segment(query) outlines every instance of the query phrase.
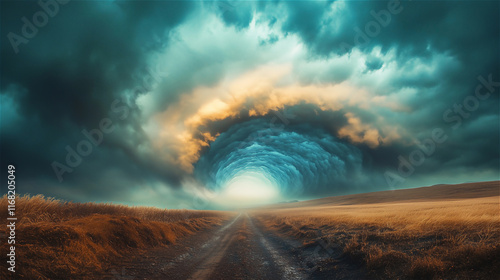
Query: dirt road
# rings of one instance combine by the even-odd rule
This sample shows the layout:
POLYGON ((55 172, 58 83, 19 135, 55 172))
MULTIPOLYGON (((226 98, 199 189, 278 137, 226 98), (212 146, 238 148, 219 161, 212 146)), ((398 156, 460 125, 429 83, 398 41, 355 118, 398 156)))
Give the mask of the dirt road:
POLYGON ((340 249, 333 246, 326 247, 320 243, 306 246, 296 240, 286 238, 266 230, 258 221, 243 212, 222 227, 197 234, 169 247, 152 250, 143 255, 133 257, 110 270, 108 275, 102 278, 111 279, 249 279, 366 279, 366 271, 362 268, 341 257, 340 249))

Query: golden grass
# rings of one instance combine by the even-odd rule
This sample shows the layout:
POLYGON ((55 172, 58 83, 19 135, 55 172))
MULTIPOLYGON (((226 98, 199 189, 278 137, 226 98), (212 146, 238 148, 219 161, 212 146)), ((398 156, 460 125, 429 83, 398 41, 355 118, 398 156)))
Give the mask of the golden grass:
MULTIPOLYGON (((92 279, 107 270, 110 263, 124 257, 137 254, 146 249, 161 246, 167 246, 186 236, 222 223, 231 217, 232 213, 214 211, 167 210, 150 207, 130 207, 119 205, 88 203, 74 203, 64 202, 39 196, 24 196, 16 198, 16 215, 18 219, 16 227, 16 279, 92 279)), ((7 246, 2 246, 1 261, 6 263, 7 246)), ((7 209, 7 197, 0 198, 0 209, 7 209)), ((6 268, 0 274, 0 279, 9 279, 6 268)), ((0 216, 6 221, 6 211, 1 211, 0 216)), ((2 228, 0 232, 6 234, 6 229, 2 228)))
MULTIPOLYGON (((187 219, 188 218, 215 217, 219 216, 223 212, 213 211, 194 211, 171 209, 162 209, 154 207, 134 206, 129 206, 117 204, 103 203, 79 203, 67 202, 51 198, 47 198, 42 195, 38 195, 32 196, 26 195, 16 197, 16 214, 20 223, 29 223, 47 221, 55 222, 74 219, 95 214, 102 214, 124 216, 137 218, 142 220, 168 222, 173 222, 187 219)), ((0 209, 7 209, 8 202, 5 196, 0 199, 0 209)), ((6 217, 7 211, 0 211, 0 217, 6 217)))
MULTIPOLYGON (((309 244, 320 238, 331 244, 339 244, 343 249, 344 255, 355 261, 363 263, 371 272, 372 276, 382 279, 390 278, 397 279, 440 279, 445 278, 456 279, 488 279, 495 275, 500 275, 500 220, 498 184, 491 185, 486 188, 488 194, 497 194, 493 196, 476 195, 469 199, 465 198, 446 199, 446 195, 439 200, 433 199, 433 191, 441 188, 435 187, 426 190, 430 201, 405 199, 399 203, 392 198, 392 202, 342 205, 337 197, 331 199, 337 203, 328 204, 324 198, 318 206, 309 206, 286 208, 279 206, 279 208, 256 211, 255 214, 264 225, 279 232, 302 239, 309 244)), ((405 197, 399 193, 393 195, 405 197)))

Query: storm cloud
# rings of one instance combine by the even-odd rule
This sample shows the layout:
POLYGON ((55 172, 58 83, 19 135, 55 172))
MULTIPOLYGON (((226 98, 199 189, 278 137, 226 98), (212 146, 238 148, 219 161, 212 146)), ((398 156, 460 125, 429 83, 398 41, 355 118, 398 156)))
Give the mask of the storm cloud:
POLYGON ((209 203, 201 205, 196 200, 213 198, 238 176, 255 176, 277 187, 283 200, 428 185, 499 179, 499 140, 500 35, 499 3, 494 1, 346 1, 228 1, 42 1, 1 1, 0 85, 1 103, 1 168, 15 164, 19 193, 43 194, 73 201, 104 201, 178 208, 218 207, 209 203))

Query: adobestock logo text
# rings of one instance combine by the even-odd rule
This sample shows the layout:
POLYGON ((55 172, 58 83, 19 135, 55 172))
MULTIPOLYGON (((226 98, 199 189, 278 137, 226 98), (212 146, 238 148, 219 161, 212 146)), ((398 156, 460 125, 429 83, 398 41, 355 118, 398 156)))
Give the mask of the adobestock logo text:
POLYGON ((29 43, 29 40, 34 38, 38 33, 40 28, 42 28, 48 24, 50 18, 54 17, 59 13, 60 9, 60 5, 66 5, 70 0, 39 0, 38 3, 41 9, 33 14, 30 19, 25 16, 21 18, 22 25, 19 33, 10 32, 6 35, 15 53, 18 54, 20 45, 29 43))

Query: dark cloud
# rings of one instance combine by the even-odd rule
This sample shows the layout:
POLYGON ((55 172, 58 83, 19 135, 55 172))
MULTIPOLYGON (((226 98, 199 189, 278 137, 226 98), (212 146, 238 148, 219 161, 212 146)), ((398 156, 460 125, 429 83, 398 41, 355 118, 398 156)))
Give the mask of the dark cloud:
MULTIPOLYGON (((138 151, 136 147, 149 145, 139 122, 139 114, 134 95, 141 93, 146 75, 148 52, 156 50, 168 42, 168 33, 171 28, 183 20, 190 11, 191 2, 173 2, 169 3, 151 2, 87 2, 77 1, 59 6, 59 12, 44 26, 40 27, 37 34, 26 44, 18 45, 19 53, 15 54, 9 40, 1 40, 1 86, 2 100, 11 100, 15 104, 12 114, 19 117, 11 120, 2 119, 2 166, 13 163, 18 165, 20 179, 42 178, 51 179, 53 184, 63 187, 88 189, 86 198, 112 199, 123 189, 138 187, 139 183, 155 178, 177 183, 181 180, 173 168, 160 168, 159 163, 138 151), (58 182, 51 165, 54 160, 65 165, 66 145, 75 149, 78 143, 86 138, 80 131, 99 128, 101 120, 108 117, 112 118, 115 129, 112 134, 105 134, 103 143, 92 152, 73 173, 66 173, 63 184, 58 182), (116 169, 116 175, 129 183, 115 181, 101 182, 107 176, 103 170, 116 169), (122 111, 113 114, 114 101, 127 110, 126 118, 121 119, 122 111)), ((2 1, 2 39, 12 32, 22 36, 23 16, 31 21, 34 14, 43 9, 35 2, 2 1)), ((21 191, 35 193, 45 191, 31 183, 21 191)), ((49 195, 57 196, 58 192, 48 192, 49 195)))
POLYGON ((380 100, 394 102, 397 106, 388 106, 348 104, 338 111, 321 110, 317 104, 301 103, 284 109, 292 117, 284 124, 272 110, 263 116, 250 116, 250 109, 261 100, 245 103, 237 116, 209 122, 198 128, 193 137, 203 141, 206 133, 220 136, 208 147, 202 148, 200 161, 195 163, 195 176, 201 184, 216 188, 244 170, 257 170, 285 190, 297 189, 306 197, 389 188, 385 175, 387 170, 397 174, 403 157, 406 161, 425 139, 432 138, 432 129, 441 128, 447 137, 413 172, 395 187, 407 187, 427 183, 442 183, 466 180, 488 180, 498 178, 499 162, 499 89, 495 82, 500 81, 499 13, 500 5, 497 1, 401 1, 396 13, 390 13, 389 1, 261 1, 257 2, 127 1, 101 2, 71 1, 64 5, 58 3, 58 9, 27 43, 12 47, 9 34, 23 35, 23 16, 33 23, 33 16, 44 9, 34 1, 2 1, 0 13, 1 35, 0 45, 1 143, 1 167, 4 171, 7 164, 16 164, 21 192, 40 193, 75 200, 142 202, 137 190, 146 190, 174 204, 176 197, 189 197, 184 193, 173 194, 182 189, 182 183, 194 176, 176 164, 178 155, 171 146, 160 152, 146 127, 157 114, 182 105, 182 97, 196 89, 215 86, 268 64, 291 64, 293 78, 302 85, 324 86, 344 83, 367 90, 380 100), (88 140, 82 132, 99 128, 104 118, 112 120, 113 132, 103 134, 103 141, 59 182, 51 164, 55 161, 67 165, 68 146, 76 150, 81 141, 88 140), (394 127, 400 138, 374 147, 340 136, 339 129, 348 125, 347 112, 355 115, 361 123, 377 129, 381 124, 394 127), (478 100, 478 107, 461 115, 456 106, 470 106, 479 85, 483 85, 482 92, 491 91, 489 98, 478 100), (377 23, 380 29, 372 36, 368 33, 377 23), (155 67, 164 64, 167 74, 155 67), (279 128, 269 127, 275 119, 279 128), (493 79, 493 87, 484 84, 493 79))
POLYGON ((253 17, 253 13, 252 2, 238 1, 215 1, 211 4, 214 5, 220 14, 221 18, 223 19, 226 24, 234 26, 238 28, 247 28, 249 25, 253 17))

